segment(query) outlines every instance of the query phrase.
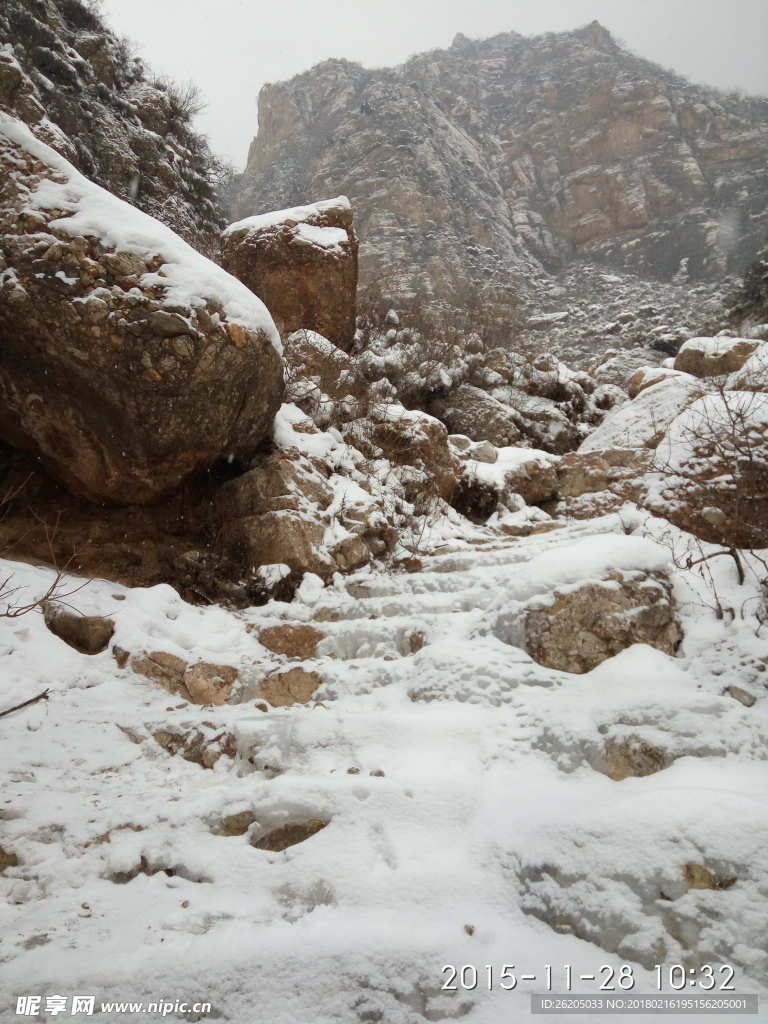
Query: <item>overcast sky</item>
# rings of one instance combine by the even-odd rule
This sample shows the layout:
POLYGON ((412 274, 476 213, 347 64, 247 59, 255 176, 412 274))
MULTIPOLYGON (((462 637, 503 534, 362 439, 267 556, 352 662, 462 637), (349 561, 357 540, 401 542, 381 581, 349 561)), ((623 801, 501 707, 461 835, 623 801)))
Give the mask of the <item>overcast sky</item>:
POLYGON ((474 39, 512 30, 525 35, 574 29, 596 19, 636 53, 698 81, 724 88, 739 87, 749 93, 768 95, 768 0, 103 0, 103 12, 114 30, 133 39, 153 70, 183 82, 192 81, 199 86, 208 105, 197 126, 208 135, 215 151, 242 168, 257 127, 256 99, 262 84, 287 79, 329 57, 342 57, 370 67, 399 64, 411 54, 449 45, 458 31, 474 39))

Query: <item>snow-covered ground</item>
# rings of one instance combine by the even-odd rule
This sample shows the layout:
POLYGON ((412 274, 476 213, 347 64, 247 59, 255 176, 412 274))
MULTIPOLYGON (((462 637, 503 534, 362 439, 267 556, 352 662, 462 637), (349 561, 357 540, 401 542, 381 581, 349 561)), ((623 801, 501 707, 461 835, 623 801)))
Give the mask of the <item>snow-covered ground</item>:
MULTIPOLYGON (((15 1020, 19 996, 40 996, 40 1020, 51 995, 67 997, 95 995, 95 1021, 146 1021, 162 1013, 99 1011, 102 1001, 212 1003, 212 1013, 169 1010, 167 1020, 219 1019, 244 1024, 406 1024, 459 1019, 474 1024, 508 1024, 529 1019, 532 992, 563 992, 569 967, 573 991, 602 997, 657 992, 657 963, 668 995, 672 964, 690 971, 684 996, 703 995, 711 964, 717 997, 732 965, 736 993, 762 993, 768 974, 768 714, 766 629, 758 632, 759 591, 750 579, 740 587, 730 558, 715 558, 705 566, 712 580, 674 569, 676 604, 685 637, 676 658, 636 645, 581 676, 545 668, 494 634, 494 625, 511 603, 623 567, 655 568, 683 552, 687 537, 628 506, 623 512, 517 540, 469 525, 465 536, 442 540, 435 528, 422 572, 387 574, 369 569, 326 588, 304 586, 295 600, 237 612, 188 606, 167 585, 136 591, 97 579, 67 600, 81 612, 115 619, 114 644, 134 654, 155 651, 239 668, 231 705, 197 708, 116 662, 111 653, 81 655, 48 632, 40 612, 0 620, 1 711, 51 688, 51 698, 0 719, 1 845, 18 860, 0 875, 4 921, 0 936, 0 1019, 15 1020), (312 624, 325 634, 313 659, 289 663, 319 674, 323 685, 307 705, 261 710, 255 696, 263 676, 287 663, 258 643, 259 630, 282 623, 312 624), (607 743, 631 739, 667 753, 669 766, 652 775, 615 781, 600 770, 607 743), (235 741, 210 770, 165 751, 152 736, 160 730, 183 735, 197 728, 210 740, 232 732, 235 741), (328 822, 309 838, 278 853, 256 848, 251 841, 283 823, 328 822), (692 865, 701 865, 720 888, 692 888, 692 865), (221 822, 248 811, 253 823, 239 836, 221 822), (731 684, 757 699, 748 707, 724 690, 731 684), (632 969, 633 990, 618 988, 622 964, 632 969), (713 588, 725 613, 717 619, 713 588)), ((30 599, 47 590, 50 571, 4 562, 30 599)))

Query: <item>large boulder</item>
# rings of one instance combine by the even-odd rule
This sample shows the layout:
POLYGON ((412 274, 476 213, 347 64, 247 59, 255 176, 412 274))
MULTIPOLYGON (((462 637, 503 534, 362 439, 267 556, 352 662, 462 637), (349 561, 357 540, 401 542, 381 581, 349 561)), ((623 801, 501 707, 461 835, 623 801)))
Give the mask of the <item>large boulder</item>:
POLYGON ((739 371, 755 350, 764 343, 759 340, 718 336, 711 338, 702 337, 691 339, 683 344, 675 358, 674 369, 685 372, 700 378, 725 375, 739 371))
POLYGON ((247 460, 269 429, 283 394, 280 338, 263 303, 239 282, 187 245, 171 230, 85 179, 61 156, 34 137, 23 123, 9 119, 0 122, 0 393, 0 436, 12 445, 33 451, 53 474, 72 491, 93 501, 136 504, 151 502, 174 490, 182 481, 222 457, 247 460))
POLYGON ((644 389, 632 400, 612 410, 603 421, 579 446, 579 453, 624 448, 656 448, 670 425, 685 408, 706 393, 708 387, 693 376, 681 374, 673 377, 664 377, 644 389))
POLYGON ((648 644, 670 655, 674 654, 682 635, 676 619, 670 581, 663 573, 655 572, 614 570, 604 580, 565 587, 533 599, 509 616, 500 620, 497 632, 502 640, 525 649, 535 661, 546 667, 579 674, 588 672, 607 659, 636 643, 648 644))
POLYGON ((352 211, 346 196, 309 205, 247 218, 230 225, 221 236, 222 264, 264 301, 284 336, 303 328, 318 332, 343 350, 350 350, 355 331, 358 241, 352 226, 352 211))
POLYGON ((445 398, 441 398, 432 403, 431 410, 448 428, 453 434, 463 434, 475 441, 489 440, 495 446, 504 447, 516 444, 520 436, 519 417, 515 411, 479 388, 464 383, 445 398))

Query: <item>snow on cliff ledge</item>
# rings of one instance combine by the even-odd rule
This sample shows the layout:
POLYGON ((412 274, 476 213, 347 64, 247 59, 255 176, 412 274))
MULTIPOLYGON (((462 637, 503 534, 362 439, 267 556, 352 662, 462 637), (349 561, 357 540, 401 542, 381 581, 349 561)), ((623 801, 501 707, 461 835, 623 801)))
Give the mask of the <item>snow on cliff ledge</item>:
POLYGON ((0 134, 55 171, 59 180, 43 179, 29 199, 29 209, 66 211, 65 215, 51 222, 51 227, 72 237, 85 236, 97 237, 110 249, 151 256, 160 255, 165 261, 156 273, 144 275, 141 281, 143 287, 157 286, 166 289, 165 305, 201 306, 208 299, 216 301, 224 307, 228 320, 239 323, 249 330, 265 332, 278 354, 282 354, 281 340, 271 316, 263 302, 238 280, 195 250, 166 225, 133 207, 87 179, 62 156, 35 137, 25 124, 5 115, 0 115, 0 134))

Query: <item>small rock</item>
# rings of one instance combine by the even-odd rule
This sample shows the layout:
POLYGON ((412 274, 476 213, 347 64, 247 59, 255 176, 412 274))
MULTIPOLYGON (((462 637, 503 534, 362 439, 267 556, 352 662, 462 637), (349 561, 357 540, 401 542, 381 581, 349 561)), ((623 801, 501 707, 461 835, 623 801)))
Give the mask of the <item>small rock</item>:
POLYGON ((385 777, 385 774, 383 770, 378 769, 370 772, 370 776, 375 777, 385 777))
POLYGON ((114 633, 115 625, 111 619, 100 616, 88 616, 76 614, 52 602, 44 601, 41 605, 46 625, 51 632, 80 653, 95 655, 105 650, 114 633))
POLYGON ((726 689, 726 691, 730 696, 738 701, 743 705, 747 707, 751 707, 755 704, 756 698, 754 695, 743 689, 733 684, 726 689))
POLYGON ((275 852, 279 852, 306 840, 327 826, 330 822, 318 819, 311 819, 302 823, 291 822, 276 828, 252 842, 253 846, 258 849, 275 852))
POLYGON ((464 924, 464 931, 470 936, 474 934, 475 930, 475 926, 470 924, 464 924))
POLYGON ((227 836, 237 836, 245 834, 250 827, 256 820, 256 818, 252 811, 245 811, 226 816, 221 819, 221 829, 223 834, 227 836))
POLYGON ((353 775, 357 775, 360 774, 360 769, 355 767, 354 767, 347 769, 347 774, 353 775))
POLYGON ((714 877, 710 871, 705 867, 694 862, 687 862, 683 867, 683 873, 687 884, 693 889, 716 889, 717 885, 714 877))
POLYGON ((7 868, 17 866, 18 864, 18 859, 16 855, 6 850, 0 845, 0 874, 2 874, 7 868))

